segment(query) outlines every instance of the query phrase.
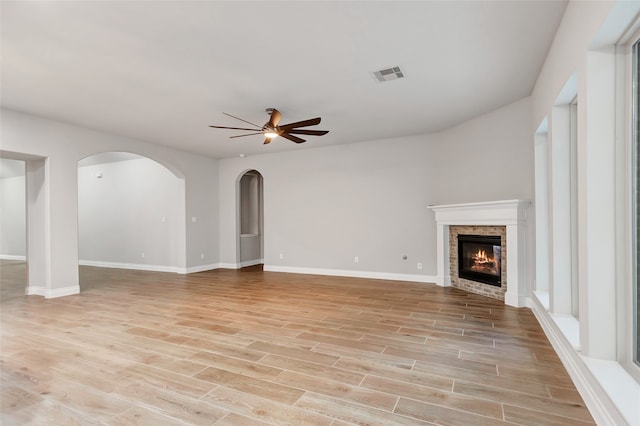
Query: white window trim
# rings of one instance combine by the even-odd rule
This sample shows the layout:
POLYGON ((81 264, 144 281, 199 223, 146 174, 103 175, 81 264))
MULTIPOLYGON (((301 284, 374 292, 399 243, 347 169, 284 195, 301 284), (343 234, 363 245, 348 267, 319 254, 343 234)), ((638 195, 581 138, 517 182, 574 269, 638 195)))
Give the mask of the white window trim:
POLYGON ((621 59, 618 63, 622 65, 623 71, 617 75, 619 84, 617 90, 620 98, 617 107, 622 120, 618 120, 619 131, 623 141, 623 154, 617 157, 625 164, 619 164, 619 168, 624 174, 621 184, 624 200, 618 204, 623 210, 622 240, 618 246, 623 245, 624 259, 620 259, 624 265, 618 278, 618 285, 617 289, 621 295, 620 300, 622 305, 618 317, 618 362, 634 379, 640 383, 640 365, 634 362, 636 342, 636 320, 633 316, 636 302, 635 286, 636 272, 636 217, 638 205, 634 205, 637 174, 635 156, 635 144, 633 130, 634 109, 632 88, 633 80, 633 47, 636 42, 640 42, 640 20, 637 20, 629 31, 621 39, 616 50, 621 59))

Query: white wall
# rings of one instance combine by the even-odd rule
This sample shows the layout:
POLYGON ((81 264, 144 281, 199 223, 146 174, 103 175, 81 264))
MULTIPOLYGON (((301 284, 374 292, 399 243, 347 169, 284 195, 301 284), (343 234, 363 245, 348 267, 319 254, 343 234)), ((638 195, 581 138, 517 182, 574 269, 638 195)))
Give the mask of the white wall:
POLYGON ((319 271, 346 271, 356 276, 360 272, 383 273, 431 280, 436 274, 436 227, 434 217, 427 205, 448 202, 483 201, 531 197, 533 173, 533 147, 529 144, 530 126, 530 103, 525 99, 442 133, 360 143, 266 155, 220 160, 220 207, 221 263, 236 264, 238 258, 236 240, 237 217, 236 181, 245 170, 256 169, 264 176, 265 265, 283 269, 302 268, 319 271), (483 163, 493 168, 483 173, 487 184, 477 188, 483 163), (467 150, 470 145, 479 147, 479 151, 467 150), (360 263, 353 262, 356 255, 360 263), (416 268, 422 262, 423 269, 416 268))
POLYGON ((103 264, 116 267, 137 267, 154 268, 158 270, 176 270, 180 262, 179 246, 180 222, 185 216, 178 211, 178 201, 183 195, 181 189, 182 181, 162 165, 146 158, 78 167, 78 191, 79 253, 81 263, 99 265, 103 264))
POLYGON ((265 264, 326 269, 340 269, 411 273, 417 273, 416 262, 424 262, 425 271, 435 270, 435 228, 429 226, 427 204, 430 189, 420 183, 431 180, 433 158, 429 157, 429 136, 346 145, 221 161, 220 177, 221 213, 221 262, 235 263, 236 193, 236 179, 246 169, 256 169, 263 175, 264 201, 265 264), (359 256, 359 264, 354 263, 354 256, 359 256), (410 260, 402 261, 402 255, 407 255, 410 260))
POLYGON ((530 122, 531 108, 530 98, 520 101, 473 119, 439 134, 434 154, 438 159, 437 185, 434 186, 437 204, 476 202, 511 199, 531 199, 533 195, 533 168, 534 148, 530 141, 532 130, 530 122))
POLYGON ((0 179, 0 258, 20 259, 26 257, 26 218, 25 179, 25 175, 0 179))

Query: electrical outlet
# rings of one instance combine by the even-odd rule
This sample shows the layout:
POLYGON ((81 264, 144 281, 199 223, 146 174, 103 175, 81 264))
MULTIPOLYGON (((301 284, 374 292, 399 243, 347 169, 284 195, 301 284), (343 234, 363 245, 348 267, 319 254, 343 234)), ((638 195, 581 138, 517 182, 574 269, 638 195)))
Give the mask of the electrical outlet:
POLYGON ((141 258, 145 258, 145 253, 143 252, 141 252, 141 258))
POLYGON ((420 261, 418 264, 417 262, 417 268, 418 270, 422 270, 423 269, 423 265, 420 261))
POLYGON ((354 263, 357 263, 355 264, 359 263, 359 258, 360 257, 356 256, 354 258, 354 263))
POLYGON ((192 224, 193 223, 197 222, 197 217, 193 216, 195 217, 191 217, 192 224))
POLYGON ((162 224, 163 223, 166 223, 166 217, 163 216, 161 219, 162 224))
POLYGON ((284 259, 284 255, 285 254, 281 253, 280 252, 279 257, 281 260, 284 259))
POLYGON ((204 259, 205 256, 204 253, 201 253, 200 256, 201 259, 204 259))

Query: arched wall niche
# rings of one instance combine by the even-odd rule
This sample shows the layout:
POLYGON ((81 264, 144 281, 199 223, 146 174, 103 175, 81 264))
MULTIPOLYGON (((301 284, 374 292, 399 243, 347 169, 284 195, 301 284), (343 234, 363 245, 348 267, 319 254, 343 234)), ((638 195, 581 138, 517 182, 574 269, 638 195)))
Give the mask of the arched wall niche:
POLYGON ((264 263, 264 222, 263 213, 264 209, 263 202, 264 181, 263 176, 258 170, 252 169, 247 169, 238 175, 236 182, 236 223, 237 247, 236 252, 237 264, 240 268, 264 263))

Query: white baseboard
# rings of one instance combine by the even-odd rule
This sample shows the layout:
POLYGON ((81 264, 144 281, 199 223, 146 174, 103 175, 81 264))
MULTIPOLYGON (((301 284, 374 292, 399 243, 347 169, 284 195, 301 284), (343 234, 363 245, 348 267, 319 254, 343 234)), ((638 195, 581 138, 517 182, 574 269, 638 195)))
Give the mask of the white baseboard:
POLYGON ((36 295, 43 296, 46 298, 54 298, 67 296, 76 294, 80 293, 80 288, 77 284, 76 286, 70 286, 59 288, 49 289, 45 287, 41 286, 31 286, 27 287, 26 291, 26 295, 36 295))
POLYGON ((166 272, 182 274, 187 274, 200 272, 222 268, 221 264, 217 263, 195 266, 186 268, 162 265, 138 264, 128 263, 108 262, 100 261, 80 260, 79 264, 83 266, 90 266, 110 268, 127 269, 148 271, 157 272, 166 272))
POLYGON ((528 303, 546 335, 562 362, 595 421, 599 425, 609 425, 616 426, 629 424, 618 408, 612 401, 608 394, 586 364, 583 356, 576 351, 571 342, 565 336, 554 320, 552 316, 534 294, 528 301, 528 303))
POLYGON ((240 269, 246 267, 258 265, 264 263, 264 259, 255 259, 257 260, 253 260, 236 263, 220 263, 219 262, 218 267, 224 269, 240 269))
POLYGON ((186 268, 183 272, 178 272, 182 274, 187 274, 200 272, 218 269, 220 268, 220 264, 216 263, 212 264, 202 265, 186 268))
POLYGON ((327 269, 319 268, 296 267, 272 265, 264 265, 264 271, 273 272, 278 272, 321 275, 361 278, 415 282, 432 283, 436 283, 436 277, 428 275, 420 275, 380 272, 348 270, 327 269))
POLYGON ((141 264, 127 263, 83 260, 79 260, 79 265, 84 266, 91 266, 109 268, 127 269, 149 271, 159 272, 186 273, 186 268, 161 265, 141 264))
POLYGON ((252 260, 241 262, 240 261, 239 267, 241 268, 258 265, 265 263, 263 259, 255 259, 257 260, 252 260))
POLYGON ((237 263, 218 263, 187 268, 185 273, 191 273, 200 272, 217 269, 236 269, 263 264, 263 259, 258 259, 254 260, 237 263))
POLYGON ((26 256, 18 255, 12 255, 4 254, 0 254, 0 259, 3 260, 9 260, 26 261, 26 256))

